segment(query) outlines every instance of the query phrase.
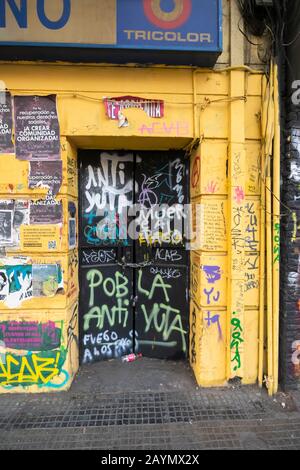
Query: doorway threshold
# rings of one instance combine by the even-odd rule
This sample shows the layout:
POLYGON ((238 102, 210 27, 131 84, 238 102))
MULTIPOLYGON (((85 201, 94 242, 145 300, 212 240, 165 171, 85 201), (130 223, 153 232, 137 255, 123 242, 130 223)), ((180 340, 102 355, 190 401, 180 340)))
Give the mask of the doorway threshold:
POLYGON ((193 372, 187 361, 177 361, 165 360, 142 357, 134 362, 128 363, 124 363, 119 359, 114 359, 90 364, 82 365, 72 385, 71 390, 72 393, 105 393, 128 392, 141 392, 145 391, 150 392, 194 391, 197 387, 193 372))

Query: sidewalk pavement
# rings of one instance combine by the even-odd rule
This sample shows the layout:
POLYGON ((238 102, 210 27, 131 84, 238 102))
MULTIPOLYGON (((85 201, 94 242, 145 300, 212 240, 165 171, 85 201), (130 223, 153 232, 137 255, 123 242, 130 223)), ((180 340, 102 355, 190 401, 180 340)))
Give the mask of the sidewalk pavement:
POLYGON ((278 449, 300 449, 300 392, 279 393, 274 397, 268 397, 267 391, 256 386, 242 386, 236 381, 224 388, 200 389, 196 384, 189 366, 185 363, 142 358, 134 363, 124 364, 119 360, 115 360, 82 367, 70 391, 58 393, 0 395, 0 427, 1 431, 0 450, 33 450, 86 449, 109 450, 155 450, 278 449))

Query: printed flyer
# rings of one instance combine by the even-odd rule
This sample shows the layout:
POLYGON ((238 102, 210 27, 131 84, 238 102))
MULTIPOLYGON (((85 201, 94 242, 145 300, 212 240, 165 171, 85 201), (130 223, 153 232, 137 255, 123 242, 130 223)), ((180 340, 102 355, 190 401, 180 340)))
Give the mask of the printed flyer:
POLYGON ((29 189, 49 189, 53 197, 57 195, 61 187, 62 183, 62 161, 39 161, 35 162, 30 162, 30 166, 29 179, 28 183, 29 189))
POLYGON ((16 157, 21 160, 35 161, 40 160, 60 160, 60 133, 55 94, 47 96, 14 96, 15 139, 16 157))
POLYGON ((30 224, 35 225, 35 224, 42 225, 52 225, 61 224, 63 220, 63 210, 62 201, 55 200, 53 197, 48 195, 45 199, 36 201, 31 201, 30 206, 30 224))
POLYGON ((7 92, 0 91, 0 154, 14 154, 14 146, 12 140, 12 130, 13 126, 12 109, 12 102, 11 93, 7 92))

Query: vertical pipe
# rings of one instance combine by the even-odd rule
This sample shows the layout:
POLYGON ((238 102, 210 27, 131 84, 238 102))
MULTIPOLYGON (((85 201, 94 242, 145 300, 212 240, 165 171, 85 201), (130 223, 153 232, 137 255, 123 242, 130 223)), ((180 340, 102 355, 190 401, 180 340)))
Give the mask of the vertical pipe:
POLYGON ((268 111, 268 117, 266 141, 267 148, 266 161, 266 169, 267 173, 266 180, 266 236, 267 258, 267 267, 266 271, 267 277, 267 345, 268 349, 267 370, 267 383, 268 393, 271 397, 273 393, 273 317, 273 249, 272 236, 273 232, 272 219, 272 209, 271 186, 271 168, 272 142, 274 134, 274 106, 273 102, 274 88, 274 75, 273 64, 271 64, 270 71, 270 97, 268 111))
POLYGON ((265 141, 267 117, 267 86, 266 77, 263 77, 262 84, 262 95, 263 99, 262 114, 262 136, 264 144, 262 146, 260 166, 260 184, 261 202, 260 217, 261 221, 260 232, 260 280, 259 303, 259 341, 258 364, 258 383, 261 388, 263 384, 264 362, 264 344, 265 320, 264 322, 265 314, 265 252, 266 248, 265 237, 265 219, 266 196, 265 181, 265 141))
MULTIPOLYGON (((267 319, 268 341, 268 381, 267 386, 270 397, 273 393, 273 340, 273 285, 273 261, 272 238, 272 222, 271 209, 272 211, 271 202, 271 194, 270 190, 271 186, 271 177, 267 175, 266 180, 266 189, 267 187, 266 196, 266 229, 267 259, 267 319)), ((268 168, 268 173, 269 175, 270 168, 268 168)))
POLYGON ((279 350, 279 304, 280 282, 280 263, 279 259, 280 241, 280 119, 279 100, 278 77, 278 68, 276 64, 274 64, 274 142, 273 165, 273 264, 273 345, 273 393, 278 392, 278 372, 279 350))

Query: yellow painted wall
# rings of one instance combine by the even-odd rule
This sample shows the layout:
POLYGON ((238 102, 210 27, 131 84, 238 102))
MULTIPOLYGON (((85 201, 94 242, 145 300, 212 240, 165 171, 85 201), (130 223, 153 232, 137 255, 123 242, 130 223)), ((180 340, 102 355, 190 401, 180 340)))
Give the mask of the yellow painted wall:
MULTIPOLYGON (((233 189, 229 163, 233 161, 234 146, 238 144, 243 156, 243 198, 244 221, 243 238, 252 235, 247 230, 248 224, 259 227, 260 197, 259 176, 261 140, 261 74, 242 71, 234 78, 230 72, 200 70, 196 72, 189 68, 156 67, 143 68, 87 65, 0 64, 0 76, 12 94, 40 95, 57 94, 63 168, 63 183, 57 198, 63 200, 64 218, 62 227, 56 228, 59 241, 56 251, 25 249, 4 254, 3 266, 12 257, 25 257, 24 264, 60 264, 63 272, 64 290, 51 297, 29 298, 13 310, 0 301, 0 322, 35 322, 46 324, 50 321, 62 322, 63 326, 61 347, 67 356, 60 372, 53 356, 49 357, 49 382, 42 373, 43 380, 37 378, 38 371, 15 371, 16 377, 12 379, 3 361, 5 355, 20 355, 18 351, 0 345, 0 392, 44 391, 63 390, 69 386, 78 367, 78 352, 77 348, 78 326, 73 317, 74 307, 78 294, 77 268, 78 264, 77 250, 68 248, 68 202, 77 203, 78 194, 77 179, 77 148, 128 149, 142 150, 163 149, 182 149, 197 138, 202 141, 191 155, 191 198, 195 207, 198 203, 200 226, 198 231, 199 243, 192 247, 191 265, 190 360, 197 382, 203 386, 221 386, 232 377, 230 347, 232 333, 230 307, 233 303, 235 292, 232 274, 231 243, 233 189), (131 95, 165 100, 165 118, 152 120, 142 110, 134 109, 125 110, 130 126, 119 129, 118 122, 107 119, 102 98, 123 95, 131 95), (241 143, 239 135, 235 141, 233 126, 233 105, 238 107, 236 113, 243 112, 245 117, 241 122, 244 138, 241 143), (212 283, 207 276, 204 266, 220 266, 220 279, 212 283), (24 383, 34 376, 38 383, 24 387, 24 383), (240 90, 240 78, 247 86, 240 90), (247 100, 231 98, 246 95, 247 100), (68 337, 72 330, 72 347, 68 337)), ((257 237, 257 243, 250 245, 250 240, 244 251, 245 262, 238 267, 239 276, 236 280, 242 287, 243 341, 241 345, 242 369, 236 373, 242 377, 244 383, 253 383, 257 380, 258 366, 259 242, 257 237)), ((45 197, 46 190, 28 190, 29 163, 17 160, 14 156, 0 155, 0 199, 26 200, 45 197)), ((14 367, 28 367, 21 359, 14 367)))

